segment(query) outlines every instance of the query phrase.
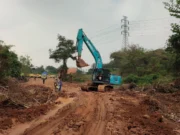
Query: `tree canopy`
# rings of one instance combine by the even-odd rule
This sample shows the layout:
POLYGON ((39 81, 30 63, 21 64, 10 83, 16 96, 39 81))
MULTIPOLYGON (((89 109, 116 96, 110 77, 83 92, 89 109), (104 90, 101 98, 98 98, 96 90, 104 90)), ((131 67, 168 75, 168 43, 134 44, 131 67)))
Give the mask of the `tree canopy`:
POLYGON ((26 55, 24 56, 20 56, 19 61, 20 61, 22 65, 21 72, 25 74, 27 74, 31 73, 32 70, 31 69, 33 66, 31 62, 33 60, 29 57, 31 56, 26 55))
POLYGON ((21 71, 21 64, 18 60, 18 58, 17 54, 10 50, 12 47, 12 45, 7 45, 2 41, 0 41, 0 79, 2 79, 8 76, 17 77, 20 75, 21 71))
POLYGON ((139 45, 132 45, 127 48, 113 53, 110 55, 112 61, 110 62, 114 68, 119 68, 119 73, 123 76, 125 76, 131 73, 135 74, 139 76, 147 75, 153 73, 159 73, 163 74, 167 70, 169 69, 170 71, 170 66, 169 61, 170 63, 170 59, 168 56, 169 54, 164 51, 166 50, 160 49, 150 51, 152 50, 150 50, 148 51, 143 48, 138 46, 139 45))
MULTIPOLYGON (((173 66, 174 66, 174 70, 177 76, 180 76, 180 25, 175 23, 173 24, 172 25, 172 30, 173 34, 169 37, 167 45, 167 49, 165 49, 175 55, 175 60, 173 66)), ((165 8, 169 10, 171 16, 173 16, 179 19, 180 19, 180 0, 170 0, 169 4, 168 2, 163 3, 165 4, 165 8)))
POLYGON ((56 63, 57 61, 58 63, 62 61, 63 63, 62 68, 64 72, 62 73, 66 74, 67 72, 68 67, 67 66, 67 60, 70 58, 74 60, 75 60, 75 57, 73 57, 74 52, 75 54, 76 47, 72 44, 74 44, 73 40, 67 39, 63 36, 62 35, 58 35, 58 38, 57 38, 59 42, 58 45, 57 45, 55 50, 50 49, 49 51, 50 53, 50 59, 54 59, 56 63))
POLYGON ((53 66, 47 66, 46 69, 47 72, 51 74, 57 74, 58 73, 58 69, 53 66))

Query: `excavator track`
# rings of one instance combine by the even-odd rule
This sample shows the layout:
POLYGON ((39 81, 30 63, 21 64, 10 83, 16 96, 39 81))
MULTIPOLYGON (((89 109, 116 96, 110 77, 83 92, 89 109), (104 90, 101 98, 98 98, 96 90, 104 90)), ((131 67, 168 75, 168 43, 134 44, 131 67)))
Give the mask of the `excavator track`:
POLYGON ((92 85, 89 84, 87 85, 85 85, 81 86, 81 90, 84 91, 95 91, 102 92, 109 91, 113 89, 113 86, 109 85, 96 85, 90 84, 92 85))
POLYGON ((98 85, 98 92, 104 92, 105 90, 106 85, 98 85))

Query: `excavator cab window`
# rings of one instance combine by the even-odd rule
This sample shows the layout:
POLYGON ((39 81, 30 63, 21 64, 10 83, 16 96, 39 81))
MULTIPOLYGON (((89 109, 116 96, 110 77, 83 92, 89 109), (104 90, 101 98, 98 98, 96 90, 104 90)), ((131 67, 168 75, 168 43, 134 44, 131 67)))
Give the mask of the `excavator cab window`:
POLYGON ((93 76, 93 81, 107 82, 107 84, 110 80, 110 71, 107 69, 94 69, 93 76))

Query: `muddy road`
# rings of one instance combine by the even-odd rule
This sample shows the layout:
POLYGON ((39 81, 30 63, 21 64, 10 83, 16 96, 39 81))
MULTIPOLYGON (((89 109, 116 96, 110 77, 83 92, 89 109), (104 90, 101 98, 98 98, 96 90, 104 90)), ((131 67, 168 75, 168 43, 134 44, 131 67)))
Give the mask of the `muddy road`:
MULTIPOLYGON (((18 135, 132 135, 174 135, 179 134, 180 126, 178 122, 180 114, 180 107, 178 106, 179 102, 179 96, 175 97, 171 95, 167 95, 169 99, 172 98, 176 98, 176 103, 174 100, 171 102, 164 102, 164 96, 160 94, 150 96, 140 92, 127 91, 97 92, 85 92, 81 91, 78 84, 64 83, 63 88, 63 93, 66 95, 58 98, 55 102, 55 107, 51 108, 47 113, 37 118, 30 122, 16 124, 11 128, 1 134, 18 135), (176 115, 176 119, 170 119, 170 115, 168 118, 168 114, 171 114, 174 109, 176 115), (174 104, 174 108, 167 109, 165 105, 169 105, 173 103, 174 104)), ((43 85, 42 80, 38 79, 36 81, 31 80, 25 85, 43 85)), ((55 92, 53 89, 53 79, 48 79, 44 85, 51 88, 53 92, 55 92)))
MULTIPOLYGON (((47 121, 38 125, 30 127, 24 132, 24 134, 29 135, 39 135, 62 134, 66 135, 81 134, 91 135, 93 134, 100 135, 105 133, 105 131, 107 123, 107 111, 110 111, 111 107, 110 108, 111 104, 109 99, 111 95, 109 92, 109 94, 105 93, 89 92, 81 92, 78 86, 72 86, 75 84, 65 84, 65 85, 62 90, 69 91, 66 93, 75 92, 77 95, 72 102, 71 102, 65 106, 59 109, 55 116, 54 116, 47 121)), ((52 85, 52 81, 47 81, 46 85, 48 86, 52 85)), ((34 82, 29 82, 32 83, 36 83, 34 82)), ((37 83, 39 83, 38 80, 37 83)))

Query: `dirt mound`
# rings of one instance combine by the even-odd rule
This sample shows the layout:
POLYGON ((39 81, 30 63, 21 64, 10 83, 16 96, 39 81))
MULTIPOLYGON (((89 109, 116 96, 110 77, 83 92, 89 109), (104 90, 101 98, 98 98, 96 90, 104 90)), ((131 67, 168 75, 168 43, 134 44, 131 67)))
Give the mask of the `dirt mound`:
POLYGON ((177 91, 179 90, 170 84, 157 84, 159 85, 155 85, 154 87, 157 92, 166 93, 172 93, 177 91))
POLYGON ((158 111, 160 108, 160 104, 157 100, 152 98, 153 97, 148 96, 144 97, 140 102, 140 105, 143 105, 141 106, 146 105, 148 106, 148 111, 153 112, 158 111))
POLYGON ((127 84, 122 84, 119 89, 122 90, 131 90, 137 87, 138 86, 134 83, 131 83, 127 84))
POLYGON ((179 78, 175 80, 174 83, 174 87, 179 88, 180 88, 180 78, 179 78))
POLYGON ((0 129, 7 130, 5 129, 11 128, 13 123, 11 118, 1 118, 0 121, 0 129))
POLYGON ((53 105, 48 102, 52 101, 52 102, 56 100, 58 95, 54 95, 52 90, 48 87, 46 87, 38 85, 33 85, 23 86, 20 84, 15 80, 11 80, 7 82, 8 88, 6 88, 3 86, 0 92, 0 117, 1 115, 0 122, 0 129, 6 129, 11 127, 13 123, 21 122, 21 123, 29 121, 31 121, 41 115, 44 115, 53 105))
POLYGON ((24 87, 24 91, 25 90, 29 93, 31 94, 29 95, 32 95, 34 100, 37 102, 43 104, 41 103, 46 103, 49 99, 50 101, 50 98, 53 92, 52 89, 51 89, 48 87, 41 86, 37 85, 32 85, 24 87))
POLYGON ((74 93, 70 93, 68 94, 70 98, 72 98, 77 97, 77 93, 73 92, 74 93))
MULTIPOLYGON (((156 99, 148 96, 146 96, 142 98, 137 105, 133 106, 133 102, 130 103, 132 104, 126 104, 126 106, 123 106, 123 109, 128 111, 121 112, 117 113, 121 115, 121 118, 124 122, 124 132, 127 134, 135 134, 133 135, 143 134, 152 135, 150 134, 174 135, 173 126, 164 122, 163 112, 161 103, 156 99)), ((121 109, 117 106, 118 108, 115 110, 121 109)), ((125 94, 124 97, 126 97, 125 94)))
POLYGON ((15 118, 17 122, 23 122, 21 123, 28 121, 30 121, 39 116, 44 114, 50 109, 50 105, 42 105, 40 106, 33 107, 35 106, 33 106, 29 108, 25 109, 16 109, 8 108, 0 109, 0 113, 1 117, 15 118))
POLYGON ((13 103, 15 106, 23 106, 27 108, 31 106, 39 105, 45 103, 49 101, 52 95, 52 90, 50 88, 42 86, 36 85, 25 86, 21 86, 21 85, 14 82, 10 84, 8 89, 4 91, 0 91, 1 93, 1 102, 4 101, 2 102, 4 103, 0 103, 1 107, 3 105, 10 105, 10 103, 12 107, 13 103), (7 98, 2 98, 5 97, 7 98))
POLYGON ((161 93, 155 93, 157 94, 153 97, 155 98, 160 102, 162 107, 163 107, 163 113, 166 118, 176 122, 179 120, 180 120, 180 91, 176 91, 178 92, 170 93, 163 94, 161 93))
POLYGON ((40 116, 46 114, 46 112, 53 106, 49 105, 43 105, 34 107, 33 106, 27 109, 20 109, 8 107, 4 108, 0 108, 0 117, 1 115, 0 124, 0 130, 5 130, 12 127, 13 123, 21 122, 22 123, 26 122, 31 121, 40 116))

